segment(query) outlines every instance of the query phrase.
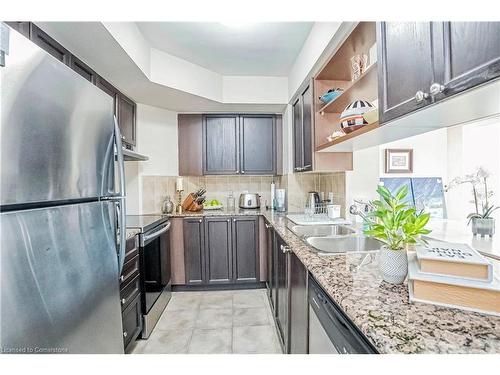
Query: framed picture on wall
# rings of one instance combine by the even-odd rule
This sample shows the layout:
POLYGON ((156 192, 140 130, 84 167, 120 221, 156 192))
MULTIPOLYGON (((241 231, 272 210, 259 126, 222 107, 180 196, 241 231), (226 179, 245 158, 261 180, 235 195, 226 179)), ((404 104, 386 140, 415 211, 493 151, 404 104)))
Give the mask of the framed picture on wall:
POLYGON ((413 149, 385 149, 385 173, 413 173, 413 149))

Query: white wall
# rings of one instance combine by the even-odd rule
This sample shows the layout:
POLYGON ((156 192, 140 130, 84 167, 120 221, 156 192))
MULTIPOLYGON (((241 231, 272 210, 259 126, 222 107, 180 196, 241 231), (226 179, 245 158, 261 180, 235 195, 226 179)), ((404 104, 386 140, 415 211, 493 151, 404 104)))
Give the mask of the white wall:
POLYGON ((289 101, 291 99, 320 57, 339 29, 341 22, 315 22, 304 44, 291 69, 288 78, 289 101))
POLYGON ((103 22, 104 26, 113 37, 120 45, 147 77, 149 77, 151 64, 149 43, 145 40, 142 34, 134 22, 103 22))
POLYGON ((393 173, 385 174, 385 149, 413 149, 413 172, 410 177, 442 177, 446 182, 447 178, 447 129, 445 128, 404 139, 379 146, 379 173, 380 177, 409 177, 410 175, 406 173, 400 174, 393 173))
MULTIPOLYGON (((454 143, 453 152, 450 156, 449 159, 453 166, 453 172, 449 173, 449 180, 455 177, 473 173, 478 167, 482 167, 488 171, 490 175, 488 182, 488 190, 492 190, 495 193, 489 202, 495 205, 500 205, 500 117, 492 119, 484 120, 452 129, 454 137, 449 137, 454 143)), ((464 218, 470 213, 475 211, 474 205, 471 201, 473 198, 470 184, 466 184, 451 190, 446 195, 449 213, 449 218, 464 218)), ((496 211, 493 216, 500 219, 500 213, 496 211)))
POLYGON ((272 103, 279 104, 288 102, 288 81, 287 77, 242 76, 224 76, 222 80, 223 89, 222 91, 223 95, 222 100, 225 103, 250 103, 263 104, 272 103))
POLYGON ((442 177, 444 182, 446 182, 447 174, 447 129, 440 129, 435 131, 370 148, 353 152, 353 171, 346 172, 346 209, 356 199, 364 201, 372 200, 377 198, 376 190, 380 177, 442 177), (385 149, 389 148, 409 148, 413 149, 413 158, 414 172, 411 174, 385 174, 385 149))
POLYGON ((138 104, 137 109, 138 152, 148 156, 150 160, 141 162, 142 174, 147 175, 173 176, 178 175, 178 143, 177 120, 177 113, 167 110, 142 104, 138 104))
POLYGON ((178 175, 178 150, 177 113, 163 109, 142 104, 137 104, 137 152, 141 153, 149 157, 148 161, 135 162, 129 161, 125 162, 126 185, 127 201, 127 214, 142 214, 142 175, 173 176, 178 175))
POLYGON ((151 73, 150 80, 153 82, 216 101, 222 101, 222 75, 183 59, 177 57, 154 48, 151 48, 151 73))

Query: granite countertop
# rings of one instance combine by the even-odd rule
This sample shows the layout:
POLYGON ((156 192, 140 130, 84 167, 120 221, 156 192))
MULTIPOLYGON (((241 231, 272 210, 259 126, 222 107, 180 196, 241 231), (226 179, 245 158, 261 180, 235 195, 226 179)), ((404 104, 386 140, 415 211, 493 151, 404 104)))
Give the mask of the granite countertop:
POLYGON ((214 210, 204 210, 197 212, 184 211, 182 214, 174 213, 167 215, 169 217, 188 217, 209 216, 239 216, 243 215, 248 216, 256 216, 264 214, 267 210, 265 208, 255 209, 243 209, 237 208, 234 210, 227 210, 225 207, 224 209, 214 210))
POLYGON ((324 289, 381 353, 500 353, 500 318, 461 310, 420 303, 410 303, 408 297, 408 288, 406 283, 402 285, 391 285, 383 281, 378 270, 378 252, 358 252, 330 255, 320 255, 287 228, 285 215, 264 211, 263 214, 324 289))

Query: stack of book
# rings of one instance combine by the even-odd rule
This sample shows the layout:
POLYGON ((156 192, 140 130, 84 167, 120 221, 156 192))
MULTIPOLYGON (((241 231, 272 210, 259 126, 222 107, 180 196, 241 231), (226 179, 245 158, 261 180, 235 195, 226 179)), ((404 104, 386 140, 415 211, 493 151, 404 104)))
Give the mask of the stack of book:
POLYGON ((410 301, 429 303, 500 316, 500 281, 493 272, 492 264, 475 250, 467 245, 434 241, 430 241, 426 246, 417 247, 416 252, 409 255, 408 280, 410 301))

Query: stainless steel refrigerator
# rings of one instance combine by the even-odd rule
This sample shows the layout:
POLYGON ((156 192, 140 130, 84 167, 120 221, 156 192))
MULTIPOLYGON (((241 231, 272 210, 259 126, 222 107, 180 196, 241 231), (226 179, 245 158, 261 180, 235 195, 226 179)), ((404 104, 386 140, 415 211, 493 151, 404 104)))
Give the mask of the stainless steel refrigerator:
POLYGON ((0 241, 1 249, 0 348, 2 353, 123 353, 121 310, 119 299, 119 276, 123 262, 125 246, 125 213, 122 146, 118 128, 113 113, 113 99, 11 28, 1 24, 3 64, 0 68, 1 103, 1 122, 0 241), (115 166, 119 172, 115 189, 115 166))

